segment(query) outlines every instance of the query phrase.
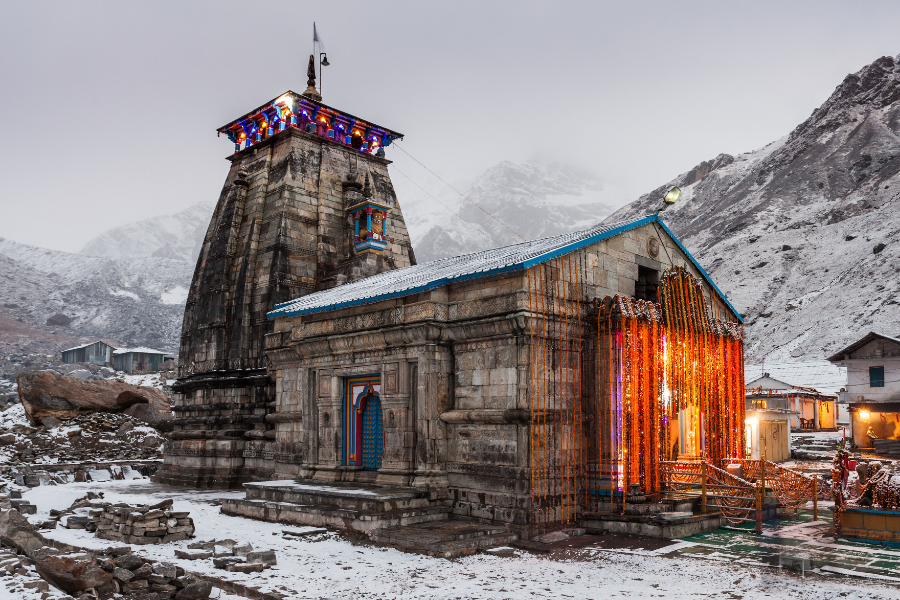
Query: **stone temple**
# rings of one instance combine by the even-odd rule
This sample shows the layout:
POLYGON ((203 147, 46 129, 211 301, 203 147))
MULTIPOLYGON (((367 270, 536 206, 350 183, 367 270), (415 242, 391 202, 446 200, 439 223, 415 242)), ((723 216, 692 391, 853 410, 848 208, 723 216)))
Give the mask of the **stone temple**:
POLYGON ((437 540, 425 550, 441 556, 526 535, 509 528, 557 524, 608 528, 604 523, 628 521, 627 531, 672 537, 719 526, 718 516, 690 515, 691 503, 665 498, 664 461, 693 460, 720 466, 745 450, 742 317, 657 215, 417 265, 383 153, 401 134, 325 105, 309 89, 303 96, 290 92, 219 129, 235 143, 232 165, 200 254, 185 313, 175 402, 176 422, 157 481, 203 487, 246 487, 247 499, 224 501, 222 512, 281 522, 350 528, 402 547, 408 540, 437 540), (658 520, 657 513, 684 515, 690 516, 658 520))
POLYGON ((388 270, 415 265, 415 257, 381 149, 403 135, 320 103, 314 89, 303 95, 289 92, 218 129, 235 143, 230 168, 202 246, 187 301, 180 344, 179 369, 173 406, 177 424, 165 452, 165 465, 156 477, 161 482, 206 487, 232 487, 250 479, 273 475, 277 462, 297 462, 296 443, 278 444, 275 438, 275 382, 262 343, 275 324, 265 316, 279 303, 388 270))

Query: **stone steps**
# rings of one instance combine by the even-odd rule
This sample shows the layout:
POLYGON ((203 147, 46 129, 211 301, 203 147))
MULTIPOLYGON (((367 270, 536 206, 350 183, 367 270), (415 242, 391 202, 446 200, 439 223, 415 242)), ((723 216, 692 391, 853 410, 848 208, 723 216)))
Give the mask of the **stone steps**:
POLYGON ((393 488, 379 487, 363 484, 353 484, 331 483, 326 485, 286 480, 279 481, 248 483, 244 484, 247 500, 256 500, 292 503, 302 505, 312 505, 370 513, 429 507, 432 502, 430 490, 407 488, 393 488))
POLYGON ((837 451, 839 440, 832 438, 824 438, 820 436, 797 434, 791 434, 791 457, 797 459, 820 460, 832 455, 837 451))
POLYGON ((373 532, 371 538, 374 542, 405 550, 442 558, 454 558, 475 553, 482 550, 497 546, 506 545, 518 540, 518 534, 507 530, 505 526, 491 525, 469 520, 451 520, 418 525, 381 529, 373 532))
POLYGON ((876 453, 880 456, 886 456, 894 458, 900 457, 900 440, 876 439, 878 440, 873 440, 876 453))
POLYGON ((311 504, 296 504, 292 502, 280 502, 261 500, 249 500, 225 499, 221 508, 223 514, 246 517, 265 521, 299 525, 348 529, 367 534, 382 528, 404 526, 437 521, 447 521, 451 510, 448 506, 438 505, 369 512, 311 504))

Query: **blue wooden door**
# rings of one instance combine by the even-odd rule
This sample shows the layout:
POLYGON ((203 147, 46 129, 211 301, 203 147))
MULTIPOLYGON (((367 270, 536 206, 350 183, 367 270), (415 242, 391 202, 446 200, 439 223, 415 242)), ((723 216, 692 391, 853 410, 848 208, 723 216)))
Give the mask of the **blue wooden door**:
POLYGON ((364 470, 376 470, 382 467, 383 439, 383 420, 380 399, 376 394, 367 399, 362 418, 362 462, 364 470))

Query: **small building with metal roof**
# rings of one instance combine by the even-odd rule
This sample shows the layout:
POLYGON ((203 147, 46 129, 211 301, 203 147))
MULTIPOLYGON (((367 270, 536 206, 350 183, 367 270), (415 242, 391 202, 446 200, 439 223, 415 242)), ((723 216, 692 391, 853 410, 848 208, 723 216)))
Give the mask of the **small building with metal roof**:
POLYGON ((163 362, 173 357, 165 352, 145 347, 138 347, 136 348, 125 348, 117 350, 113 353, 114 367, 117 371, 123 371, 127 373, 159 371, 163 362))
POLYGON ((92 363, 104 366, 112 366, 113 362, 113 354, 116 348, 102 341, 97 341, 70 348, 62 351, 62 363, 67 364, 92 363))
POLYGON ((796 385, 777 379, 766 372, 759 377, 745 384, 747 406, 747 410, 773 410, 794 411, 790 416, 790 428, 811 431, 823 430, 827 431, 836 430, 838 414, 837 394, 825 394, 814 388, 796 385))
POLYGON ((892 440, 899 453, 900 451, 900 417, 900 338, 876 332, 870 332, 827 358, 834 364, 847 368, 847 390, 841 394, 849 406, 853 445, 858 447, 875 448, 880 440, 892 440))

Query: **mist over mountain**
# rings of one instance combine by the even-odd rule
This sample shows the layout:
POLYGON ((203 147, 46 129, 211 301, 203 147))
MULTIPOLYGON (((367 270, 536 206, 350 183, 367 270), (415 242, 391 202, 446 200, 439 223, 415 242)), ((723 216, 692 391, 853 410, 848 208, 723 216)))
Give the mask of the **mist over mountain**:
POLYGON ((900 58, 884 57, 846 77, 818 110, 786 136, 756 151, 734 156, 722 154, 682 174, 607 217, 607 223, 655 211, 664 192, 675 184, 684 190, 680 201, 663 214, 663 219, 693 253, 745 318, 747 333, 747 362, 821 359, 869 331, 900 334, 900 213, 900 58))
POLYGON ((214 204, 201 202, 173 215, 162 215, 138 221, 110 229, 86 243, 79 253, 85 255, 112 258, 165 258, 189 262, 193 264, 196 260, 214 208, 214 204))
POLYGON ((608 214, 622 200, 616 191, 607 187, 596 177, 562 165, 545 163, 523 164, 504 161, 485 171, 463 192, 476 206, 455 194, 445 194, 442 200, 457 212, 459 218, 440 205, 414 204, 415 212, 434 211, 431 220, 407 216, 417 260, 421 262, 520 242, 524 238, 530 240, 589 227, 608 214))
POLYGON ((0 317, 7 317, 6 323, 19 322, 38 332, 52 332, 72 338, 83 336, 112 339, 129 346, 148 346, 171 352, 177 351, 184 306, 193 270, 193 264, 180 259, 160 258, 100 258, 39 248, 0 238, 0 317))

